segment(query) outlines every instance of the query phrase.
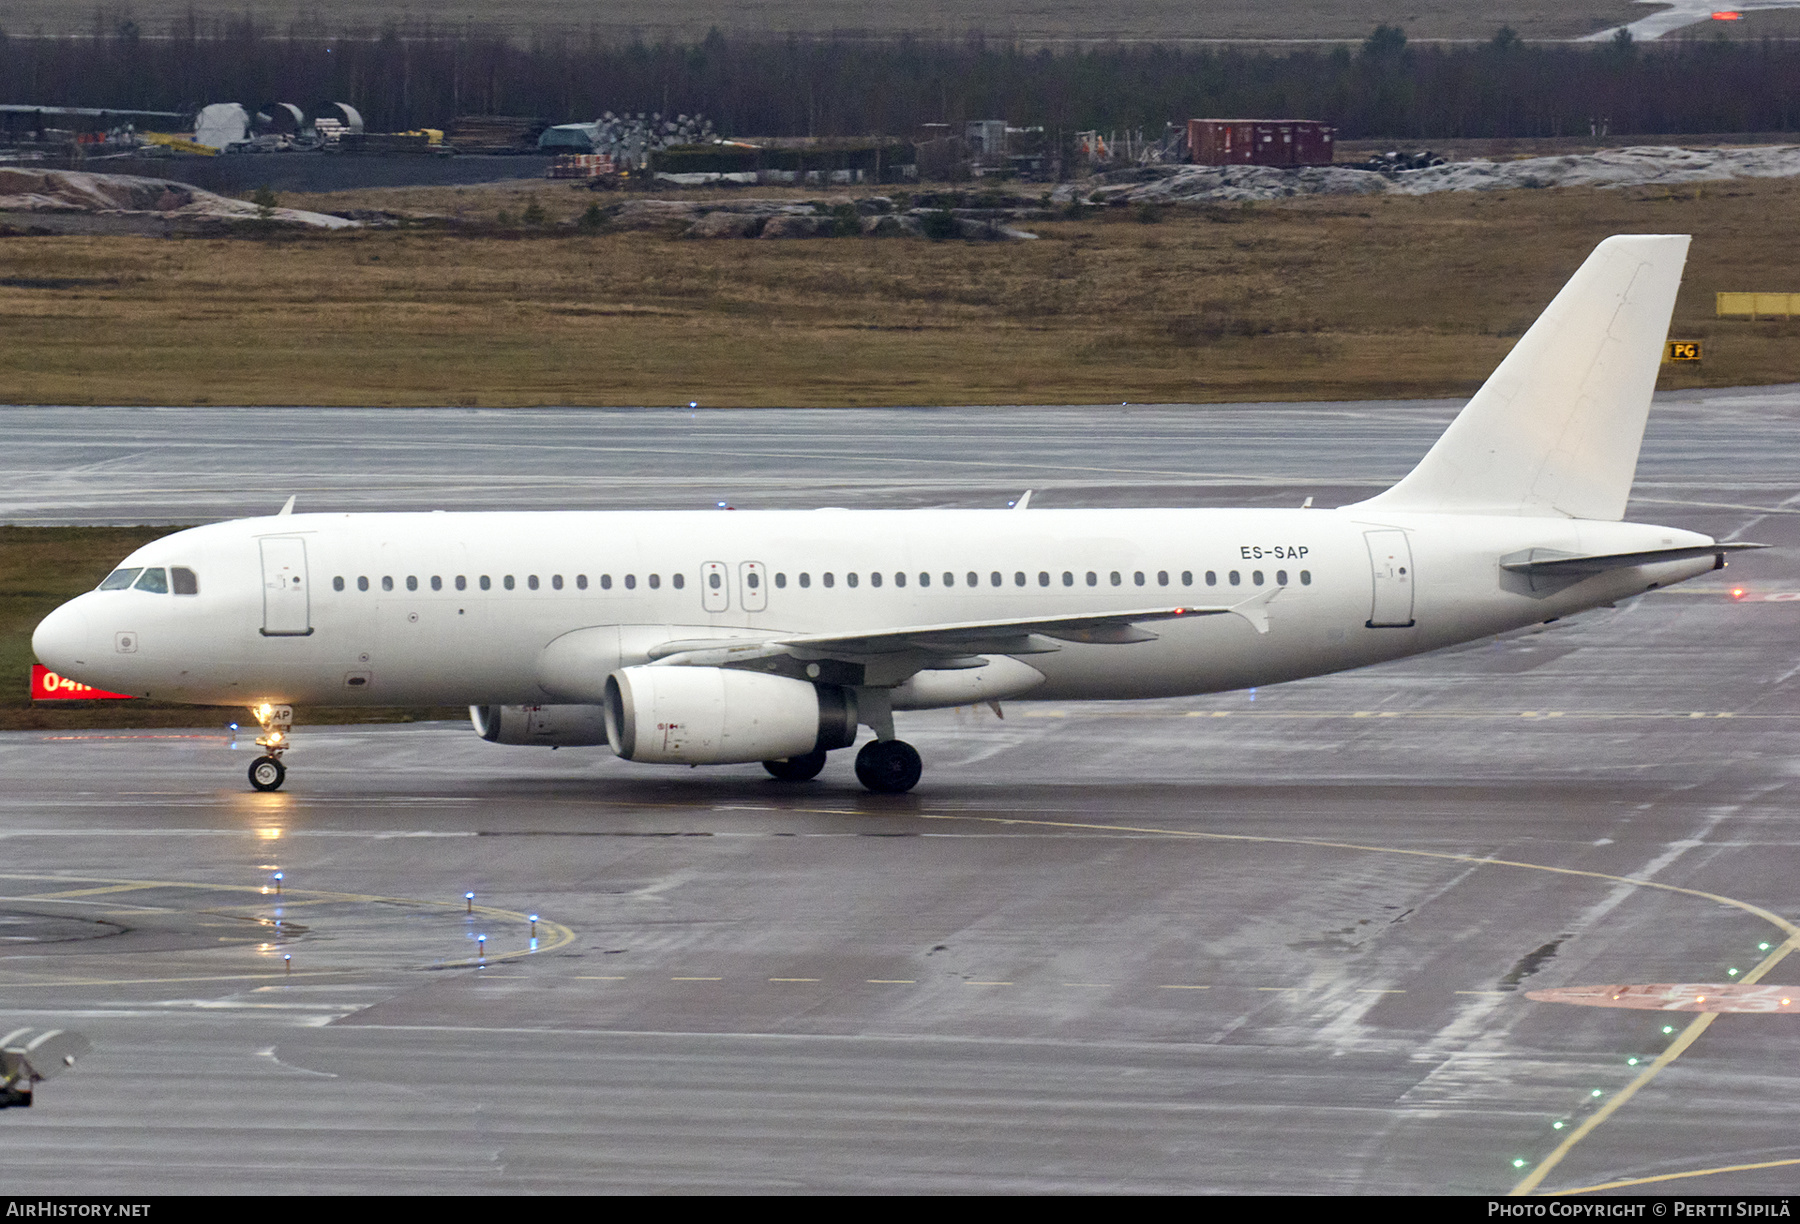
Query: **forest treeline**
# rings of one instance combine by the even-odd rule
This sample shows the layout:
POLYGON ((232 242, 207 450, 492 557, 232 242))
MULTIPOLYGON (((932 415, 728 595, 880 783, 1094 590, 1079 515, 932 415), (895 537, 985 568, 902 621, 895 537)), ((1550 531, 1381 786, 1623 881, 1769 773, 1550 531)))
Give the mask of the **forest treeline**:
POLYGON ((191 16, 172 30, 147 32, 124 20, 77 38, 0 36, 0 102, 185 111, 209 102, 348 101, 362 111, 372 131, 442 125, 459 113, 532 115, 558 122, 593 119, 603 112, 705 113, 727 134, 783 136, 909 135, 926 123, 994 117, 1061 130, 1149 128, 1193 117, 1277 116, 1314 118, 1337 124, 1342 138, 1511 138, 1585 134, 1600 123, 1613 134, 1783 131, 1800 121, 1800 41, 1693 38, 1646 44, 1525 44, 1504 28, 1483 45, 1410 45, 1399 28, 1381 27, 1357 48, 1279 50, 1111 45, 1050 52, 985 41, 710 36, 695 45, 627 43, 560 33, 518 42, 475 28, 396 28, 338 36, 314 25, 276 31, 247 19, 206 22, 191 16))

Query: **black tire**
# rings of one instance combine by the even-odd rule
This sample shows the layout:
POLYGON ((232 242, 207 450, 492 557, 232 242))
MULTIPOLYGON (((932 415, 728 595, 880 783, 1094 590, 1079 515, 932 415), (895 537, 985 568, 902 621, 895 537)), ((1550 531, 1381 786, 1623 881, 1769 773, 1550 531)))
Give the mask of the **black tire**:
POLYGON ((921 778, 923 762, 914 748, 900 740, 877 741, 865 745, 856 758, 855 768, 858 779, 871 792, 882 794, 900 794, 911 790, 921 778))
POLYGON ((270 792, 280 789, 285 779, 285 768, 278 758, 265 755, 254 760, 248 769, 248 777, 253 789, 262 792, 270 792))
POLYGON ((800 782, 813 779, 823 770, 827 760, 827 753, 822 749, 813 752, 784 759, 763 761, 763 767, 773 778, 783 781, 800 782))

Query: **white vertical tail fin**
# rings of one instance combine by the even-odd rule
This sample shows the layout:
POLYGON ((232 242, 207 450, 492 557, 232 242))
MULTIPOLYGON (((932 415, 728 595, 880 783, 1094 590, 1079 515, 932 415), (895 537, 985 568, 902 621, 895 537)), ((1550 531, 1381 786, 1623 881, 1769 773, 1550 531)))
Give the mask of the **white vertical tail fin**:
POLYGON ((1381 509, 1620 520, 1624 513, 1689 242, 1686 235, 1614 236, 1601 242, 1417 466, 1393 488, 1359 505, 1381 509))

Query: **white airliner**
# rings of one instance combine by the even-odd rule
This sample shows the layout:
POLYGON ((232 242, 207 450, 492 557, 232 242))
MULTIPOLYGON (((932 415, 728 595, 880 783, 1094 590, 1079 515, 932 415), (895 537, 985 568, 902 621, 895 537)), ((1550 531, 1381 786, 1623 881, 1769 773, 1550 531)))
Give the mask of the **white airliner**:
POLYGON ((689 765, 760 762, 778 779, 809 780, 866 725, 875 735, 856 756, 857 778, 874 792, 906 792, 921 776, 918 752, 894 736, 894 712, 1009 700, 1150 698, 1231 690, 1355 668, 1566 616, 1721 568, 1732 545, 1686 530, 1622 522, 1689 238, 1616 236, 1601 243, 1414 470, 1384 494, 1343 508, 1075 510, 1016 509, 879 511, 290 514, 220 523, 177 533, 139 549, 96 589, 55 610, 34 632, 35 653, 53 672, 115 692, 200 705, 248 705, 263 724, 251 785, 279 788, 292 705, 468 704, 479 735, 498 744, 607 745, 625 760, 689 765))

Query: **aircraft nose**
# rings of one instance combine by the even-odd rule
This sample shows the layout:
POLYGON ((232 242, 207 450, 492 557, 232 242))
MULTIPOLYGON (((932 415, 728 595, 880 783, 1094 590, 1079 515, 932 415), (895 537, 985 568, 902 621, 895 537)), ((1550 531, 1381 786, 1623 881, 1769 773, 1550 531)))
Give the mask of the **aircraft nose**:
POLYGON ((32 647, 37 659, 52 671, 77 679, 94 659, 90 628, 85 609, 77 606, 81 602, 79 598, 54 610, 37 626, 32 637, 32 647))

